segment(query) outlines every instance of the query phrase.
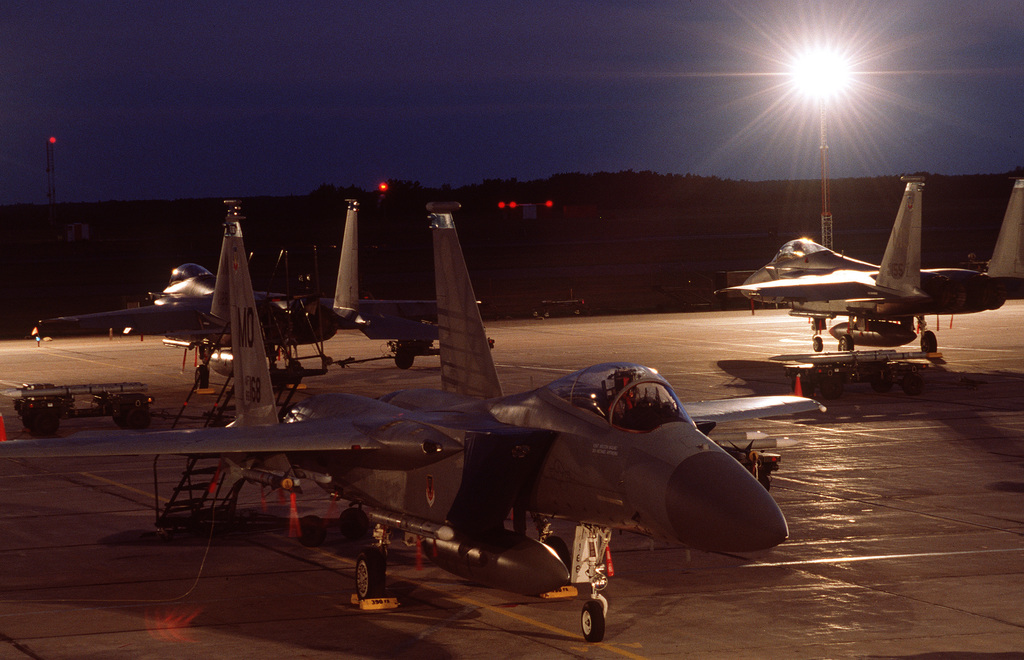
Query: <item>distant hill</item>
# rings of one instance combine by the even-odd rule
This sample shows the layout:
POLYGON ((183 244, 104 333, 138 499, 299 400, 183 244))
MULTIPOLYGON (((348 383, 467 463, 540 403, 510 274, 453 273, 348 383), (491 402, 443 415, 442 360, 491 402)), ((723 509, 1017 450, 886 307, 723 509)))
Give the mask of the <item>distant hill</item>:
MULTIPOLYGON (((318 271, 322 290, 332 290, 347 198, 360 200, 362 289, 378 298, 433 298, 432 257, 424 207, 429 200, 456 200, 464 209, 455 216, 478 293, 493 316, 521 315, 544 309, 543 301, 582 297, 589 312, 683 310, 709 302, 716 271, 758 268, 787 240, 804 235, 817 238, 820 227, 820 180, 749 182, 706 177, 628 171, 615 173, 567 173, 536 181, 492 180, 459 188, 430 189, 409 181, 392 181, 386 194, 325 184, 305 196, 243 198, 245 244, 253 253, 254 286, 284 291, 315 284, 318 271)), ((0 322, 0 337, 26 336, 39 318, 119 308, 166 285, 171 268, 190 261, 215 269, 225 208, 221 199, 58 203, 55 226, 50 224, 46 205, 0 206, 0 281, 12 301, 0 322), (65 225, 87 224, 89 240, 66 241, 65 225)), ((1008 177, 1017 173, 963 176, 927 175, 924 203, 924 266, 957 265, 972 253, 984 260, 990 255, 1012 185, 1008 177)), ((833 180, 831 190, 835 247, 863 260, 879 260, 904 187, 898 176, 833 180)))

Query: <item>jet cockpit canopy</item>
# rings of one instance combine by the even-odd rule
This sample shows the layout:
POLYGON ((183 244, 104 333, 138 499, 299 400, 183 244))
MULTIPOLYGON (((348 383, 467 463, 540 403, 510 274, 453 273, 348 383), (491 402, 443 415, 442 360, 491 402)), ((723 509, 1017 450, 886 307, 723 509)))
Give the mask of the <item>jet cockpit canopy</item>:
POLYGON ((650 431, 670 422, 685 422, 693 424, 668 382, 653 369, 639 365, 627 363, 604 363, 570 374, 550 384, 552 392, 575 407, 588 410, 605 419, 614 427, 630 431, 643 432, 650 431))
POLYGON ((204 267, 194 263, 187 263, 174 268, 169 282, 163 293, 168 294, 201 294, 210 292, 216 279, 213 273, 204 267), (194 285, 198 285, 203 288, 193 292, 194 285), (205 291, 202 289, 210 289, 205 291))
POLYGON ((808 239, 804 238, 790 241, 783 245, 771 263, 777 263, 794 259, 803 258, 816 252, 827 251, 827 248, 808 239))

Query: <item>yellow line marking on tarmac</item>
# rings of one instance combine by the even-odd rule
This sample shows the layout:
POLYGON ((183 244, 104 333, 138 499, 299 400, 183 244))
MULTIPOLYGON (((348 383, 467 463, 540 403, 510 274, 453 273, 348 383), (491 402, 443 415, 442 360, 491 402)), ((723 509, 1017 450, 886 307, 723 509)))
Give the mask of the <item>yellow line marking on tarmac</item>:
MULTIPOLYGON (((455 596, 441 589, 430 586, 418 580, 403 576, 403 580, 413 583, 418 587, 475 607, 516 620, 546 631, 563 636, 569 641, 578 641, 577 635, 564 629, 546 623, 537 619, 511 611, 507 608, 497 607, 472 598, 461 596, 455 596)), ((79 472, 83 476, 148 497, 152 494, 120 482, 87 472, 79 472)), ((645 657, 606 643, 588 644, 585 648, 600 648, 634 660, 644 660, 645 657)), ((312 548, 317 553, 348 566, 353 566, 355 562, 325 550, 317 548, 312 548)), ((166 502, 167 498, 159 497, 162 501, 166 502)))
MULTIPOLYGON (((579 635, 528 616, 514 612, 507 608, 491 605, 467 596, 456 596, 442 589, 428 585, 419 580, 403 575, 402 580, 415 584, 419 588, 433 592, 444 597, 522 622, 534 627, 565 637, 568 642, 580 642, 579 635)), ((595 643, 580 647, 585 649, 598 648, 612 652, 634 660, 645 660, 645 656, 639 655, 606 643, 595 643)), ((334 560, 350 566, 356 562, 322 549, 314 548, 317 553, 334 560)))

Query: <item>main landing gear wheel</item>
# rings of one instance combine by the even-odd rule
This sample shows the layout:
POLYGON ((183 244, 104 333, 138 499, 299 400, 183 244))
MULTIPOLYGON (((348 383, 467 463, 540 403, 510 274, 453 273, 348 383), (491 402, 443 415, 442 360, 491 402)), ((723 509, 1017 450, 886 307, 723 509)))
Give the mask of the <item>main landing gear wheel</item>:
POLYGON ((581 615, 581 626, 584 637, 587 642, 595 643, 603 640, 605 629, 605 622, 607 606, 607 600, 599 594, 596 599, 588 600, 583 607, 581 615))
POLYGON ((342 511, 339 517, 339 528, 343 536, 349 540, 356 540, 365 535, 369 528, 370 523, 366 514, 361 508, 355 507, 351 507, 342 511))
POLYGON ((299 521, 299 529, 300 533, 299 540, 302 545, 306 547, 317 547, 321 545, 326 538, 327 532, 325 523, 319 516, 313 515, 309 515, 302 517, 299 521))
POLYGON ((840 351, 854 351, 854 342, 852 337, 848 334, 840 335, 838 347, 840 351))
POLYGON ((822 338, 819 336, 814 336, 812 339, 812 348, 814 352, 822 352, 824 347, 822 338))
POLYGON ((385 594, 386 572, 386 558, 383 550, 377 547, 370 547, 358 556, 356 566, 356 595, 361 600, 376 598, 383 598, 385 594))
POLYGON ((411 368, 413 366, 415 358, 415 354, 410 351, 400 350, 395 355, 394 360, 397 367, 404 370, 411 368))
POLYGON ((934 353, 938 351, 937 343, 937 339, 934 333, 929 330, 921 334, 921 351, 927 353, 934 353))

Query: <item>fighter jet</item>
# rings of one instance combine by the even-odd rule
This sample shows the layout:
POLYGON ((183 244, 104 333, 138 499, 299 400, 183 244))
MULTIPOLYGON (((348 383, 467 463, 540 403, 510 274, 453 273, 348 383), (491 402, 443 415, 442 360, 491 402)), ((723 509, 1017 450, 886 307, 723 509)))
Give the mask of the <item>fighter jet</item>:
POLYGON ((997 309, 1005 302, 1007 283, 1024 278, 1024 180, 1016 179, 987 273, 960 268, 921 269, 921 227, 923 179, 907 177, 904 195, 880 266, 844 256, 807 239, 794 240, 785 244, 771 262, 751 275, 743 285, 724 289, 741 292, 752 299, 790 304, 792 315, 812 318, 812 348, 819 353, 823 348, 821 334, 827 320, 844 314, 850 321, 835 324, 828 331, 839 341, 839 351, 852 351, 856 345, 893 347, 911 342, 920 334, 921 350, 929 354, 938 351, 936 335, 927 328, 925 314, 963 314, 997 309))
MULTIPOLYGON (((389 341, 396 365, 403 369, 411 367, 416 356, 436 353, 431 344, 437 339, 437 326, 419 321, 437 316, 435 301, 360 299, 358 295, 358 201, 347 200, 348 207, 334 299, 311 296, 292 296, 271 292, 257 294, 259 318, 264 328, 265 338, 271 346, 289 348, 301 345, 319 344, 331 338, 340 329, 357 329, 371 339, 389 341)), ((153 305, 129 309, 42 320, 37 330, 43 333, 67 331, 71 329, 98 330, 114 329, 125 332, 168 336, 168 344, 190 348, 216 340, 224 331, 224 302, 218 302, 217 288, 227 288, 221 277, 226 246, 222 244, 221 261, 217 276, 199 264, 187 263, 173 269, 168 287, 153 297, 153 305)), ((229 214, 243 220, 238 201, 226 200, 229 214)))
MULTIPOLYGON (((221 457, 221 488, 233 489, 244 480, 294 490, 310 483, 354 504, 340 518, 343 533, 356 538, 373 523, 375 542, 357 557, 356 594, 360 606, 386 602, 386 560, 392 530, 415 536, 425 547, 425 554, 445 570, 488 587, 534 595, 560 590, 571 580, 591 585, 580 619, 585 639, 602 640, 608 601, 598 592, 607 584, 603 560, 612 529, 621 529, 709 551, 742 552, 769 549, 788 538, 787 521, 767 490, 749 472, 705 434, 716 422, 820 409, 816 401, 792 396, 754 397, 682 404, 665 378, 649 367, 617 361, 582 369, 532 391, 503 395, 453 222, 458 203, 428 204, 433 231, 443 390, 401 390, 376 399, 342 393, 320 394, 294 405, 278 424, 239 224, 230 218, 225 227, 231 334, 237 416, 232 426, 133 434, 82 434, 56 440, 29 439, 0 443, 0 457, 48 457, 176 454, 221 457), (549 533, 552 518, 578 524, 573 555, 549 533), (527 512, 537 528, 537 540, 527 534, 527 512)), ((316 524, 302 528, 314 544, 325 532, 316 524)))

